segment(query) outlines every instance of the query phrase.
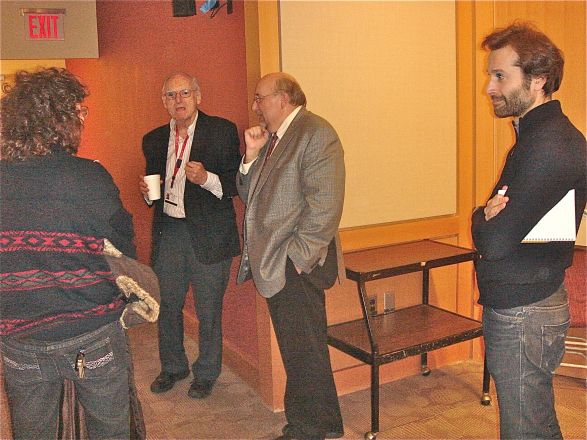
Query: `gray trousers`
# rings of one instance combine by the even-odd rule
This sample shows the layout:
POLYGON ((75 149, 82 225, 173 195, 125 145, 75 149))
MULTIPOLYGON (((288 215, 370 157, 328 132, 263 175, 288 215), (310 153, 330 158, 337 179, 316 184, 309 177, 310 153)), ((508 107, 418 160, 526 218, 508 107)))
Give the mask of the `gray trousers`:
POLYGON ((223 299, 230 273, 232 258, 213 264, 207 265, 198 261, 195 257, 187 222, 183 220, 166 217, 164 223, 157 256, 154 265, 154 270, 159 277, 161 296, 160 312, 158 324, 159 344, 159 351, 162 371, 170 373, 179 373, 187 370, 189 366, 184 347, 183 309, 187 292, 191 284, 194 295, 196 315, 199 321, 199 356, 192 366, 192 372, 198 380, 214 382, 220 376, 222 359, 222 311, 223 299))

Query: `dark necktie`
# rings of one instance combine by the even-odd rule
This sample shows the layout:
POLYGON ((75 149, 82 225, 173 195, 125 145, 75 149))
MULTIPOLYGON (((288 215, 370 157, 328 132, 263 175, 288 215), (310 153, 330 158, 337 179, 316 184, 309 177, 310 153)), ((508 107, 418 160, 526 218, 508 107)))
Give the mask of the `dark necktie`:
MULTIPOLYGON (((263 161, 263 162, 260 173, 262 173, 263 170, 266 164, 269 157, 272 153, 275 147, 278 140, 278 137, 276 133, 272 133, 270 140, 270 143, 267 150, 267 153, 263 161)), ((253 194, 254 192, 259 181, 257 181, 253 190, 253 194)))
POLYGON ((271 155, 275 147, 278 140, 278 137, 276 133, 271 134, 271 138, 270 145, 269 145, 266 157, 267 158, 271 155))

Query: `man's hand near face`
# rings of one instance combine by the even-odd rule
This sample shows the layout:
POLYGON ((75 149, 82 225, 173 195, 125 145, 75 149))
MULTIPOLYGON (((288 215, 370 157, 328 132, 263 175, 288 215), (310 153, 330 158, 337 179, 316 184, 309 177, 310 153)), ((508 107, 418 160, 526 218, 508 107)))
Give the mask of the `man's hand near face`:
POLYGON ((269 132, 264 128, 260 126, 256 126, 247 129, 244 133, 244 138, 246 146, 245 156, 244 163, 248 163, 252 161, 257 158, 262 147, 266 144, 269 139, 269 132))

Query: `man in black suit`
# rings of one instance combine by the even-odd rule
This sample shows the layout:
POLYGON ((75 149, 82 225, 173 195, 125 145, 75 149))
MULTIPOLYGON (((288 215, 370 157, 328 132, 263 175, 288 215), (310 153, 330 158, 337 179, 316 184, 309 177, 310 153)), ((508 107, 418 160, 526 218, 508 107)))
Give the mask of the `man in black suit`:
MULTIPOLYGON (((236 193, 235 177, 240 161, 238 133, 235 124, 222 118, 209 116, 198 110, 201 99, 201 92, 196 79, 184 73, 176 73, 163 82, 162 101, 171 118, 171 122, 144 135, 142 146, 146 161, 146 174, 161 174, 161 198, 155 202, 152 262, 160 281, 161 293, 161 305, 159 321, 159 348, 161 372, 151 386, 151 392, 160 393, 171 389, 177 381, 189 376, 189 366, 183 343, 183 308, 187 292, 191 283, 195 297, 196 312, 199 322, 199 357, 192 365, 194 378, 187 395, 193 398, 204 398, 208 396, 221 371, 222 351, 222 330, 221 321, 223 297, 228 282, 232 258, 240 253, 240 249, 232 198, 236 193)), ((146 185, 141 175, 139 187, 148 204, 154 204, 148 198, 146 185)))

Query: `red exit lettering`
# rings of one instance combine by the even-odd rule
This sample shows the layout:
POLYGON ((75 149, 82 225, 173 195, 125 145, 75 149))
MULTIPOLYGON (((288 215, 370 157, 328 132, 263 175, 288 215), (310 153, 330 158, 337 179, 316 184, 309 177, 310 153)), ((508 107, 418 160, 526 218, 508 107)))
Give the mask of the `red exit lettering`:
POLYGON ((39 15, 29 14, 28 17, 29 39, 59 39, 58 28, 57 22, 59 17, 58 15, 49 15, 45 14, 39 15))

